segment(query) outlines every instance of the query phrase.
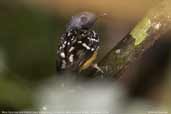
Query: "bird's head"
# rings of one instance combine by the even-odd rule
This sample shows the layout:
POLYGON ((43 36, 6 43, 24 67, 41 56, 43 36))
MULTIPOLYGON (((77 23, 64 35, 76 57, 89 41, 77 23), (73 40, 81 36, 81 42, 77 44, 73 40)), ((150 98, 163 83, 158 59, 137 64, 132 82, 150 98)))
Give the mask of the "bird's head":
POLYGON ((67 27, 67 30, 74 29, 89 29, 95 24, 96 20, 96 15, 94 13, 88 12, 82 12, 78 14, 74 16, 73 15, 67 27))

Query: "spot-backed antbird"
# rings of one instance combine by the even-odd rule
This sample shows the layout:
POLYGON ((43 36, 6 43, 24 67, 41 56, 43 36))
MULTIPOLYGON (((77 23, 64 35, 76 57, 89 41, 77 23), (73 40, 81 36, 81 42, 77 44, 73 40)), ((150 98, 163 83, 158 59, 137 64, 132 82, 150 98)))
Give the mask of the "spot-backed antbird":
POLYGON ((72 17, 68 25, 67 26, 65 33, 60 37, 59 46, 57 50, 57 71, 74 71, 79 72, 86 69, 90 67, 93 67, 102 72, 102 70, 97 66, 98 65, 93 63, 98 53, 99 45, 99 37, 98 35, 92 28, 95 23, 97 19, 97 17, 94 13, 88 12, 82 12, 72 17))

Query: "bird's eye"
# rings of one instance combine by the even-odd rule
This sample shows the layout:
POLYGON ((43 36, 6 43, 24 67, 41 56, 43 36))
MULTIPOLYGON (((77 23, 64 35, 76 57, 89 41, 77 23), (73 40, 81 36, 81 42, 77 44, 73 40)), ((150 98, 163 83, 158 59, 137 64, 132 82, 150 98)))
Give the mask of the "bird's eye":
POLYGON ((83 16, 81 18, 81 22, 86 23, 87 21, 87 17, 83 16))

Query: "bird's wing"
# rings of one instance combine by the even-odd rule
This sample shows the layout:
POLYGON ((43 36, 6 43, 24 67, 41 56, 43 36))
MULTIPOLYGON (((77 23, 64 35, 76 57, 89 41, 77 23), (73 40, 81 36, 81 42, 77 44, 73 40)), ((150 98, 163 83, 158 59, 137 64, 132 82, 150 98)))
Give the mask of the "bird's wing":
POLYGON ((75 50, 73 51, 74 57, 74 61, 71 65, 70 68, 76 70, 83 70, 89 67, 93 62, 96 58, 98 49, 99 47, 99 42, 95 41, 98 40, 99 40, 99 38, 97 34, 94 35, 94 31, 86 31, 89 33, 85 33, 84 38, 82 34, 78 34, 77 38, 77 42, 76 42, 71 46, 75 47, 75 50), (95 40, 92 40, 93 39, 95 40))
POLYGON ((87 66, 83 68, 83 69, 91 65, 93 61, 94 61, 97 54, 97 51, 99 46, 99 42, 96 41, 99 40, 99 39, 98 35, 93 31, 86 31, 79 33, 76 31, 69 31, 71 32, 67 32, 61 37, 60 44, 58 51, 59 52, 57 52, 60 57, 59 62, 59 68, 71 70, 69 71, 78 71, 80 70, 82 66, 87 66))

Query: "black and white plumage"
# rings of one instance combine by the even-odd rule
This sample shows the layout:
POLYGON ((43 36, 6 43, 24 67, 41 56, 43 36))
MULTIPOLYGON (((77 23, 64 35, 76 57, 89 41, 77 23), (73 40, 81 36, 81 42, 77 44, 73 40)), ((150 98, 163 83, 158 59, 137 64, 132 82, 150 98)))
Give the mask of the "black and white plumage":
POLYGON ((57 56, 59 60, 58 59, 57 70, 60 71, 66 70, 75 71, 79 71, 83 70, 87 68, 93 64, 93 62, 96 58, 97 52, 99 48, 99 37, 98 35, 95 31, 91 29, 92 27, 96 21, 96 15, 92 13, 88 12, 83 12, 75 16, 73 16, 68 26, 67 27, 66 32, 61 36, 59 46, 57 50, 57 56))

